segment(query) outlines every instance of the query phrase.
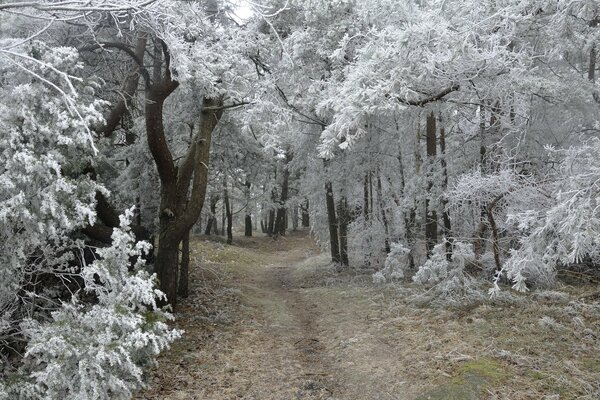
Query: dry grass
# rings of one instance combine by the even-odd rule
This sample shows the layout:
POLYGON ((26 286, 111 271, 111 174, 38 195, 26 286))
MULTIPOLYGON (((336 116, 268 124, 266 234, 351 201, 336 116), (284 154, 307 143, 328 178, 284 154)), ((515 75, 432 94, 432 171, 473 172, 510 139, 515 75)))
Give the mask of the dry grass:
POLYGON ((321 255, 306 235, 292 235, 275 241, 268 238, 239 239, 234 247, 199 237, 194 242, 193 294, 179 306, 177 326, 186 330, 186 335, 160 361, 150 380, 152 387, 137 398, 170 399, 448 399, 599 399, 600 394, 600 305, 594 296, 584 297, 598 288, 566 286, 559 291, 542 291, 527 295, 505 295, 502 299, 470 302, 460 307, 416 306, 414 300, 422 289, 405 285, 372 286, 369 275, 358 272, 334 274, 326 255, 321 255))

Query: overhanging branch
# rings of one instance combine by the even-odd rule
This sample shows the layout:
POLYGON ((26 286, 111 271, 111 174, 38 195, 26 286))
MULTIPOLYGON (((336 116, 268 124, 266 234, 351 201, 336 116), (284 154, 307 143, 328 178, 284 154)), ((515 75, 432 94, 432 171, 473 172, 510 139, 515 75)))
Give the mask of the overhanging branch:
POLYGON ((449 94, 456 91, 460 90, 460 85, 454 84, 436 94, 419 100, 410 100, 404 99, 400 97, 395 97, 400 103, 405 105, 422 107, 426 104, 433 102, 438 101, 442 99, 449 94))
POLYGON ((150 76, 147 70, 144 66, 143 61, 136 53, 131 47, 124 43, 118 42, 100 42, 84 46, 77 50, 82 51, 93 51, 98 49, 113 48, 117 49, 122 51, 128 55, 132 58, 139 68, 140 73, 144 80, 147 88, 151 83, 150 76))

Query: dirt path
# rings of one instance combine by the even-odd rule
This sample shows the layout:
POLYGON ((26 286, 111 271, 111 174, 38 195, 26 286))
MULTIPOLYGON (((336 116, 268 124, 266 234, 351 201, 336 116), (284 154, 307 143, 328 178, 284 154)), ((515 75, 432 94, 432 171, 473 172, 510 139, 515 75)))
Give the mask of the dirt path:
POLYGON ((326 254, 322 254, 306 234, 294 234, 274 241, 268 238, 239 239, 234 247, 198 238, 193 245, 192 295, 181 303, 177 311, 177 326, 186 331, 184 337, 159 359, 159 366, 152 371, 149 390, 138 394, 138 399, 245 399, 266 400, 327 399, 331 400, 482 399, 596 398, 600 391, 600 346, 596 337, 584 336, 585 329, 600 329, 600 307, 564 310, 568 300, 548 298, 539 303, 475 304, 463 309, 437 309, 417 307, 408 301, 414 290, 393 286, 372 286, 369 274, 339 275, 333 273, 326 254), (537 322, 544 314, 562 328, 541 326, 537 322), (578 324, 586 327, 567 330, 575 311, 578 324))

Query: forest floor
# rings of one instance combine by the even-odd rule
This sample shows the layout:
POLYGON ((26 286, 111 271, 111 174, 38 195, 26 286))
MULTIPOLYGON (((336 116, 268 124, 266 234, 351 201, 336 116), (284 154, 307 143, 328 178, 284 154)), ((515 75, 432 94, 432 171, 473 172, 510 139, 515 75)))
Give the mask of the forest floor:
POLYGON ((178 306, 175 326, 186 331, 184 336, 159 358, 159 365, 150 372, 148 389, 137 394, 137 399, 254 399, 259 400, 278 399, 384 400, 407 399, 600 399, 600 305, 597 286, 565 286, 558 291, 542 291, 522 296, 505 296, 502 301, 476 301, 457 307, 416 305, 413 298, 422 289, 404 285, 373 285, 369 274, 358 271, 338 274, 306 233, 298 232, 276 240, 266 237, 238 238, 230 247, 213 238, 198 237, 193 241, 191 295, 178 306))

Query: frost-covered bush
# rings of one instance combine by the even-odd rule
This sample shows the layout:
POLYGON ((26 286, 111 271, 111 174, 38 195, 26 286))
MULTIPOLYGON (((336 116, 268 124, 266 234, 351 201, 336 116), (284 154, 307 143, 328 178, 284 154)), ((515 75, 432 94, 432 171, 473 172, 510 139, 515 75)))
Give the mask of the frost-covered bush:
POLYGON ((446 257, 446 250, 445 243, 440 243, 434 247, 431 257, 421 266, 413 277, 414 282, 421 285, 431 285, 432 287, 426 293, 415 296, 415 302, 420 303, 428 303, 432 302, 447 305, 455 305, 462 304, 466 301, 470 301, 474 300, 478 301, 483 299, 485 291, 482 291, 480 282, 468 275, 465 271, 465 265, 469 262, 473 261, 475 257, 471 243, 455 242, 453 246, 452 260, 448 261, 446 257))
POLYGON ((86 248, 78 233, 79 229, 95 222, 95 194, 104 189, 88 177, 84 170, 95 163, 95 151, 90 126, 101 122, 103 103, 94 94, 99 85, 81 78, 82 67, 76 50, 71 48, 53 48, 39 42, 33 42, 24 49, 19 48, 0 59, 0 399, 109 399, 129 398, 132 390, 142 385, 142 368, 179 335, 164 323, 171 315, 156 308, 155 298, 163 295, 154 289, 154 278, 141 270, 139 262, 131 273, 128 269, 132 258, 147 250, 147 244, 135 245, 127 227, 131 214, 122 220, 121 230, 114 230, 112 247, 95 250, 96 261, 87 264, 84 260, 94 253, 86 248))
POLYGON ((18 324, 25 315, 39 317, 38 311, 55 308, 59 289, 54 284, 52 288, 38 282, 77 282, 70 278, 75 252, 82 245, 70 234, 75 230, 95 220, 94 206, 96 190, 103 190, 81 171, 92 162, 94 152, 88 127, 102 120, 101 109, 103 102, 94 98, 95 83, 78 78, 82 68, 77 51, 71 48, 53 48, 35 41, 24 50, 15 49, 13 58, 0 58, 0 206, 0 360, 6 355, 2 348, 20 334, 18 324))
POLYGON ((111 247, 97 250, 99 259, 83 267, 80 275, 85 283, 81 293, 75 293, 71 299, 53 312, 49 321, 24 320, 21 325, 28 340, 23 365, 18 373, 0 388, 13 397, 23 397, 22 388, 29 388, 27 398, 104 399, 130 398, 132 390, 143 386, 143 367, 153 362, 155 356, 179 336, 180 332, 169 329, 166 321, 172 318, 170 314, 157 308, 156 299, 165 296, 154 287, 154 278, 143 269, 141 255, 150 249, 146 242, 135 243, 134 238, 128 228, 132 214, 130 210, 125 217, 121 217, 121 229, 115 229, 112 235, 113 242, 111 247), (139 258, 132 273, 129 269, 129 261, 133 257, 139 258), (97 300, 92 303, 80 299, 81 295, 92 296, 97 300))
POLYGON ((391 250, 385 261, 384 268, 373 275, 373 283, 384 283, 389 280, 399 280, 406 277, 406 270, 409 265, 409 261, 410 249, 406 247, 401 243, 391 243, 391 250))
MULTIPOLYGON (((509 220, 524 221, 520 224, 523 235, 519 248, 511 250, 510 256, 503 266, 502 272, 514 283, 513 288, 522 291, 526 291, 528 282, 539 286, 548 286, 554 282, 557 266, 581 262, 587 260, 596 265, 600 264, 600 257, 598 251, 600 247, 600 220, 597 215, 600 204, 600 139, 591 139, 583 144, 563 151, 551 150, 554 156, 563 159, 551 196, 554 203, 544 210, 530 210, 509 216, 509 220), (532 220, 531 215, 537 216, 532 220)), ((491 293, 496 293, 499 289, 496 284, 491 293)))
POLYGON ((448 261, 446 255, 446 243, 441 243, 434 246, 431 257, 420 267, 412 279, 415 283, 423 285, 431 285, 442 284, 451 287, 455 286, 460 289, 465 280, 464 268, 467 261, 474 259, 474 255, 471 244, 459 242, 455 242, 453 245, 452 259, 448 261))
POLYGON ((431 257, 421 266, 413 277, 414 282, 420 284, 436 284, 446 280, 461 279, 464 275, 464 268, 467 261, 473 260, 475 256, 473 252, 471 244, 460 242, 453 243, 452 259, 449 262, 446 257, 446 243, 441 243, 434 246, 431 257))

